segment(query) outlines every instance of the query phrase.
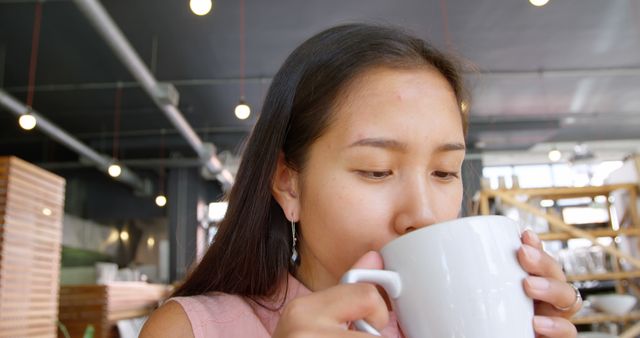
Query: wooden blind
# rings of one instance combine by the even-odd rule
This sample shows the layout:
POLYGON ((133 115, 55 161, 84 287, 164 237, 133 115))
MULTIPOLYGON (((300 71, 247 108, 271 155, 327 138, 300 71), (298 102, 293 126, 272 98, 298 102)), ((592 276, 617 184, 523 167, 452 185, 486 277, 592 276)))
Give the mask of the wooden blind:
POLYGON ((65 179, 15 157, 0 157, 0 338, 19 337, 57 337, 58 298, 60 263, 65 186, 65 179))

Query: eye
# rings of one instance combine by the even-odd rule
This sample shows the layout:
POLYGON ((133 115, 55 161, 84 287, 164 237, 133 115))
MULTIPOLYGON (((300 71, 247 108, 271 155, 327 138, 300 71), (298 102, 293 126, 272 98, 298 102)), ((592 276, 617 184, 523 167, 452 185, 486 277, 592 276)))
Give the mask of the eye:
POLYGON ((436 171, 432 174, 436 177, 440 179, 447 180, 451 180, 459 178, 459 174, 460 173, 456 172, 436 171))
POLYGON ((380 180, 390 176, 391 174, 392 176, 392 170, 377 171, 357 170, 358 174, 368 179, 376 180, 380 180))

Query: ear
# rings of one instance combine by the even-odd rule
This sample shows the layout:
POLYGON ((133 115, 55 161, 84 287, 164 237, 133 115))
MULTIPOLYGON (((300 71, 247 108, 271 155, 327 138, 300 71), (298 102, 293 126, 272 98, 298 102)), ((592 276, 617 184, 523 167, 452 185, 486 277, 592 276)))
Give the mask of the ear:
POLYGON ((300 210, 299 187, 299 176, 298 172, 288 166, 285 160, 283 152, 281 152, 278 157, 276 170, 272 179, 272 194, 281 207, 286 217, 289 221, 297 222, 299 219, 300 210))

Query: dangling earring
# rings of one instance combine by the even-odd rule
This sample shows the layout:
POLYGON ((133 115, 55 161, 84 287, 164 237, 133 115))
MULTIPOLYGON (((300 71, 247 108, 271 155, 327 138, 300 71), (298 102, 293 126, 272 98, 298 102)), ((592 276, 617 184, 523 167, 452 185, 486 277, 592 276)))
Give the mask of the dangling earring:
POLYGON ((291 262, 294 266, 296 264, 298 257, 298 253, 296 247, 297 242, 296 229, 296 225, 294 221, 292 219, 291 223, 292 241, 292 251, 291 262))

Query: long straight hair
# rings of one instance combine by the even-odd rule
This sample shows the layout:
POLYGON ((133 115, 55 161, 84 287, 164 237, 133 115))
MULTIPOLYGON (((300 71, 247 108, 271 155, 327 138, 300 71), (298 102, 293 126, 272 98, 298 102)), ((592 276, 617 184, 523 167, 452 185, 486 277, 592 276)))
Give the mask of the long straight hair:
MULTIPOLYGON (((290 261, 292 250, 292 236, 289 223, 281 208, 272 195, 272 182, 279 154, 283 153, 286 162, 291 168, 300 172, 304 167, 309 148, 325 131, 331 122, 331 109, 341 93, 356 76, 373 67, 388 67, 406 69, 432 68, 438 70, 451 86, 460 105, 465 98, 456 60, 439 51, 424 41, 396 28, 363 24, 349 24, 328 29, 310 38, 292 52, 275 76, 268 91, 261 114, 247 142, 234 184, 228 196, 228 209, 213 242, 201 261, 172 296, 191 296, 213 291, 259 299, 275 295, 281 283, 286 280, 287 273, 295 268, 290 261)), ((467 116, 461 111, 465 136, 467 127, 467 116)))

